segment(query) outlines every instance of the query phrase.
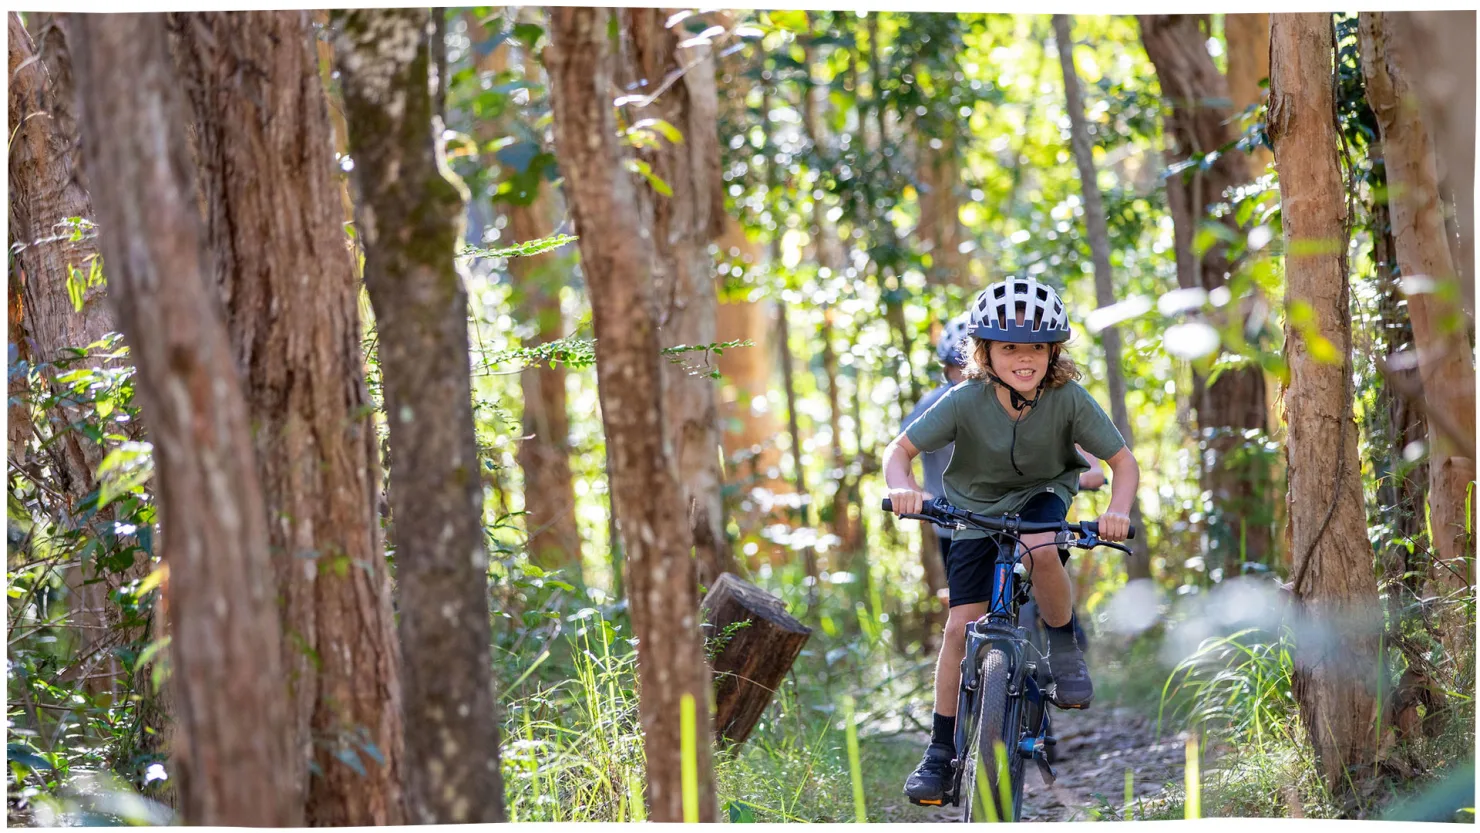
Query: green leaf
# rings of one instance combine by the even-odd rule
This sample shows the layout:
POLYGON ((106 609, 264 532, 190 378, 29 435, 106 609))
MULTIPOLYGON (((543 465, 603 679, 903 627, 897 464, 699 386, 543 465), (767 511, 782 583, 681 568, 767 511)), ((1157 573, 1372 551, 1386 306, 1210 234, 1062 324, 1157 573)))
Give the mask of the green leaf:
POLYGON ((623 166, 631 172, 639 174, 645 178, 654 190, 666 197, 673 197, 672 188, 664 180, 653 173, 650 165, 642 160, 632 159, 626 159, 623 166))
POLYGON ((544 30, 541 26, 531 23, 519 23, 513 27, 513 36, 532 50, 540 37, 544 34, 544 30))
POLYGON ((494 249, 475 247, 469 247, 457 253, 460 258, 472 257, 495 258, 524 257, 541 254, 577 241, 577 236, 560 234, 555 236, 528 241, 513 246, 494 249))
POLYGON ((12 765, 20 764, 34 771, 53 770, 53 765, 26 744, 18 743, 8 743, 7 748, 7 759, 12 765))
POLYGON ((1323 336, 1311 330, 1304 333, 1307 348, 1312 358, 1322 363, 1335 365, 1341 363, 1341 355, 1335 346, 1323 336))
POLYGON ((97 506, 100 510, 117 497, 139 488, 151 478, 154 472, 152 456, 152 445, 146 442, 124 442, 110 452, 100 465, 97 474, 100 484, 97 506))
POLYGON ((778 28, 799 33, 806 33, 810 27, 807 12, 798 10, 774 10, 767 13, 772 25, 778 28))
POLYGON ((662 119, 652 118, 646 118, 638 121, 632 125, 629 131, 646 130, 659 133, 671 143, 678 144, 683 141, 682 133, 670 123, 662 119))
POLYGON ((755 823, 755 815, 752 806, 742 801, 731 801, 727 803, 727 810, 729 817, 730 823, 755 823))
POLYGON ((162 584, 169 577, 169 565, 161 564, 139 582, 134 591, 135 597, 141 597, 162 584))
POLYGON ((86 282, 79 269, 74 266, 68 265, 68 272, 66 284, 68 295, 75 312, 81 312, 84 305, 86 282))
POLYGON ((496 151, 495 158, 502 165, 521 173, 527 170, 536 157, 540 154, 541 149, 538 143, 531 141, 520 141, 505 146, 496 151))
POLYGON ((1291 240, 1286 250, 1286 257, 1330 255, 1340 253, 1343 247, 1342 241, 1336 240, 1307 239, 1291 240))
POLYGON ((495 85, 489 88, 488 92, 498 94, 505 95, 521 89, 528 90, 534 89, 536 86, 528 81, 520 79, 507 82, 495 85))
POLYGON ((166 636, 160 639, 151 642, 140 652, 134 667, 146 666, 158 655, 167 648, 171 641, 171 636, 166 636))

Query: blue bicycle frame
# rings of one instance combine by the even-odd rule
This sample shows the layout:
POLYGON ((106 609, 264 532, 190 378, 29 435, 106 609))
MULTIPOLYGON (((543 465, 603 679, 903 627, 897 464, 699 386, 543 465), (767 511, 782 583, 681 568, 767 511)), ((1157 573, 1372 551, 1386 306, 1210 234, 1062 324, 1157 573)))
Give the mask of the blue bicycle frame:
MULTIPOLYGON (((990 602, 987 612, 967 628, 965 652, 962 662, 955 735, 957 754, 954 783, 947 797, 953 805, 961 804, 964 770, 981 730, 974 720, 978 698, 983 696, 980 676, 987 653, 1000 649, 1009 664, 1005 714, 984 716, 987 720, 1003 719, 1003 741, 1012 740, 1008 758, 1032 759, 1049 785, 1056 777, 1047 759, 1047 749, 1054 744, 1046 693, 1039 688, 1034 673, 1043 656, 1028 657, 1028 631, 1017 624, 1019 607, 1029 598, 1027 581, 1019 581, 1019 535, 1046 532, 1062 533, 1056 545, 1088 549, 1104 545, 1129 553, 1124 545, 1098 540, 1098 526, 1094 522, 1066 523, 1025 522, 1015 515, 989 517, 957 509, 941 498, 925 503, 922 514, 905 513, 899 516, 984 531, 997 541, 990 602), (1024 726, 1022 709, 1030 706, 1029 718, 1034 725, 1024 726), (1071 531, 1080 537, 1069 538, 1071 531)), ((1014 789, 1021 789, 1020 775, 1014 778, 1014 789)), ((888 498, 883 503, 884 511, 893 511, 888 498)), ((976 750, 976 754, 993 754, 992 750, 976 750)), ((1128 537, 1136 535, 1133 527, 1128 537)))

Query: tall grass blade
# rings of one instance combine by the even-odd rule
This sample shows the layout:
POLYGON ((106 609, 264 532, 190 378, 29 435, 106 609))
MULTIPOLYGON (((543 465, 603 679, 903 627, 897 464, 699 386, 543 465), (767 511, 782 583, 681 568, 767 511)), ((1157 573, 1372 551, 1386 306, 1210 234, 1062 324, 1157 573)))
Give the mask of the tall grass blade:
POLYGON ((1185 807, 1184 817, 1188 820, 1195 820, 1201 818, 1200 803, 1200 775, 1199 746, 1197 733, 1189 733, 1186 746, 1185 781, 1185 807))
POLYGON ((1000 741, 992 741, 992 753, 997 759, 997 796, 1002 799, 1002 821, 1009 821, 1012 817, 1012 770, 1007 768, 1007 747, 1000 741))
MULTIPOLYGON (((1001 823, 997 810, 996 803, 991 796, 989 786, 986 780, 985 769, 979 761, 975 771, 975 776, 977 792, 977 802, 985 813, 989 823, 1001 823)), ((980 749, 972 753, 980 756, 980 749)))
POLYGON ((1124 789, 1124 819, 1130 822, 1133 818, 1132 805, 1134 797, 1133 783, 1134 781, 1132 769, 1128 768, 1125 770, 1124 789))
POLYGON ((680 706, 681 756, 681 772, 683 815, 685 824, 695 824, 699 822, 699 813, 695 705, 693 694, 684 693, 681 698, 680 706))
POLYGON ((853 698, 845 695, 842 700, 843 714, 845 725, 845 738, 850 770, 856 823, 867 823, 865 799, 855 718, 855 706, 853 698))

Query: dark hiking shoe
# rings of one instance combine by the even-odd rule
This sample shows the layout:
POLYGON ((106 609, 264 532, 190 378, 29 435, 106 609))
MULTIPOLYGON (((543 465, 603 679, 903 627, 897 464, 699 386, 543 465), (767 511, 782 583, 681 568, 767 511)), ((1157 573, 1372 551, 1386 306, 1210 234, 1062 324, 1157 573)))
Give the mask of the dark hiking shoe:
POLYGON ((1061 647, 1053 650, 1048 657, 1048 662, 1053 679, 1049 692, 1049 699, 1061 709, 1087 709, 1093 698, 1094 690, 1082 652, 1076 647, 1061 647))
POLYGON ((943 803, 946 790, 954 773, 953 762, 955 757, 954 750, 946 744, 932 743, 927 749, 921 763, 906 781, 904 792, 912 803, 938 806, 943 803))

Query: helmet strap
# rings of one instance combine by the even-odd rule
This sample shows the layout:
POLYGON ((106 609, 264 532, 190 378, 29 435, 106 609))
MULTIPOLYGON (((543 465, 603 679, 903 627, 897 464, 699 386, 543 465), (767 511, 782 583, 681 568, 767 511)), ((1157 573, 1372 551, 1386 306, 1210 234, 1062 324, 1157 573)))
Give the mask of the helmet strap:
MULTIPOLYGON (((1015 458, 1016 431, 1018 424, 1025 415, 1023 408, 1035 406, 1040 398, 1048 380, 1048 373, 1046 373, 1035 389, 1033 398, 1029 399, 1001 379, 990 365, 990 356, 986 370, 988 376, 994 383, 1007 389, 1013 409, 1019 413, 1013 422, 1012 435, 1010 446, 1010 463, 1020 477, 1024 474, 1017 464, 1015 458)), ((1051 348, 1048 372, 1052 372, 1062 349, 1056 344, 1051 348)))

